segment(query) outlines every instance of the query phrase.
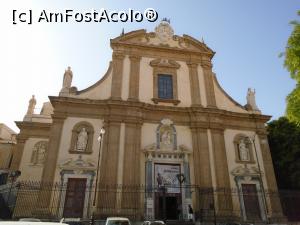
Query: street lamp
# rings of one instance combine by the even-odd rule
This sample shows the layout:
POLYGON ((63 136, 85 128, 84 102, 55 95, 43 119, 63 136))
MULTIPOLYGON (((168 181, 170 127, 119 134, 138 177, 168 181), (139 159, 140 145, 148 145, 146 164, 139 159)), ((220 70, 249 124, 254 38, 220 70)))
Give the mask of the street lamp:
MULTIPOLYGON (((185 177, 184 174, 180 173, 181 174, 177 174, 176 176, 178 180, 180 185, 180 189, 181 199, 182 201, 182 183, 186 182, 185 181, 185 177)), ((182 203, 184 202, 181 202, 181 217, 183 220, 183 205, 182 203)))
POLYGON ((10 197, 14 182, 15 182, 17 178, 21 175, 21 171, 17 170, 16 171, 12 171, 9 175, 9 177, 11 180, 11 184, 9 190, 8 196, 7 199, 7 203, 8 205, 11 209, 11 215, 12 217, 13 213, 15 207, 16 201, 12 207, 10 207, 10 197))
POLYGON ((101 156, 102 145, 103 137, 105 133, 105 130, 103 126, 100 130, 100 132, 99 136, 97 140, 98 140, 100 144, 99 144, 98 161, 97 160, 96 175, 95 188, 93 201, 92 210, 92 214, 90 224, 93 225, 94 223, 94 216, 96 205, 97 190, 98 184, 99 169, 101 156))
POLYGON ((268 215, 268 210, 267 205, 265 193, 264 184, 262 180, 262 174, 260 165, 258 157, 257 148, 256 149, 255 139, 256 135, 255 133, 251 139, 248 135, 248 137, 245 137, 252 143, 253 143, 255 155, 257 163, 259 174, 259 180, 262 192, 264 208, 265 212, 266 220, 268 216, 267 213, 268 215))

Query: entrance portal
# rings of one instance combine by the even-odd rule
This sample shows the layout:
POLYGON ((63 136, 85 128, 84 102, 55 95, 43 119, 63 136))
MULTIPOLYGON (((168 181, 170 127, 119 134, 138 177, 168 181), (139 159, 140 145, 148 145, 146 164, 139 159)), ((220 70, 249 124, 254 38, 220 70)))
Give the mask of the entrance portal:
POLYGON ((85 198, 86 188, 86 179, 73 178, 69 178, 68 181, 66 194, 64 208, 63 217, 67 217, 82 218, 85 198))
POLYGON ((169 220, 178 220, 181 210, 181 201, 180 196, 170 196, 166 195, 165 197, 160 195, 156 197, 155 212, 155 219, 162 220, 166 219, 169 220), (165 213, 164 211, 164 203, 165 204, 165 213))
POLYGON ((242 186, 243 196, 245 209, 247 220, 255 221, 259 221, 262 219, 261 216, 260 207, 257 192, 255 184, 242 184, 242 186))

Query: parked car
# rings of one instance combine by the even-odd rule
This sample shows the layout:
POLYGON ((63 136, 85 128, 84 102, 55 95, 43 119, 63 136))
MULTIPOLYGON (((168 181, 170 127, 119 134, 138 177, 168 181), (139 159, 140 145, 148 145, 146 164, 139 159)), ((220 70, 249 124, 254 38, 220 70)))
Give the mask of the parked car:
POLYGON ((105 225, 131 225, 131 224, 128 218, 120 217, 108 217, 106 220, 106 221, 105 225))
POLYGON ((0 225, 69 225, 65 223, 53 222, 39 222, 23 221, 0 221, 0 225))
POLYGON ((155 221, 144 221, 142 225, 165 225, 164 221, 157 220, 155 221))
POLYGON ((20 218, 19 221, 33 222, 41 222, 41 220, 37 218, 20 218))
POLYGON ((65 223, 69 225, 84 225, 84 224, 81 220, 80 218, 62 218, 60 221, 60 223, 65 223))

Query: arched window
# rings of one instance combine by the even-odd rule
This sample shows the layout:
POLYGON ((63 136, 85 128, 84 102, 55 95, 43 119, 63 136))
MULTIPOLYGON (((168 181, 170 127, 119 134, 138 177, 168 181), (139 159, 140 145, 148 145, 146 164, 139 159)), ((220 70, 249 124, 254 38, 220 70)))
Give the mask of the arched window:
POLYGON ((30 162, 34 165, 43 165, 45 161, 46 154, 48 149, 48 142, 46 141, 39 141, 34 145, 31 157, 31 161, 30 162))
POLYGON ((71 142, 69 152, 73 154, 91 154, 92 152, 92 147, 94 132, 93 126, 89 123, 85 121, 83 121, 78 123, 73 127, 72 131, 71 142))

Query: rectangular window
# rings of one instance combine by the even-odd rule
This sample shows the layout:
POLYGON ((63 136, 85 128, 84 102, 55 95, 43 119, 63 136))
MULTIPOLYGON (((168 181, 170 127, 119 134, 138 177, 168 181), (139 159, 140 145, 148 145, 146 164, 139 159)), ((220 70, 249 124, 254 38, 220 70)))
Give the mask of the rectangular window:
POLYGON ((158 98, 165 99, 173 99, 173 84, 172 75, 160 74, 158 76, 158 98))

